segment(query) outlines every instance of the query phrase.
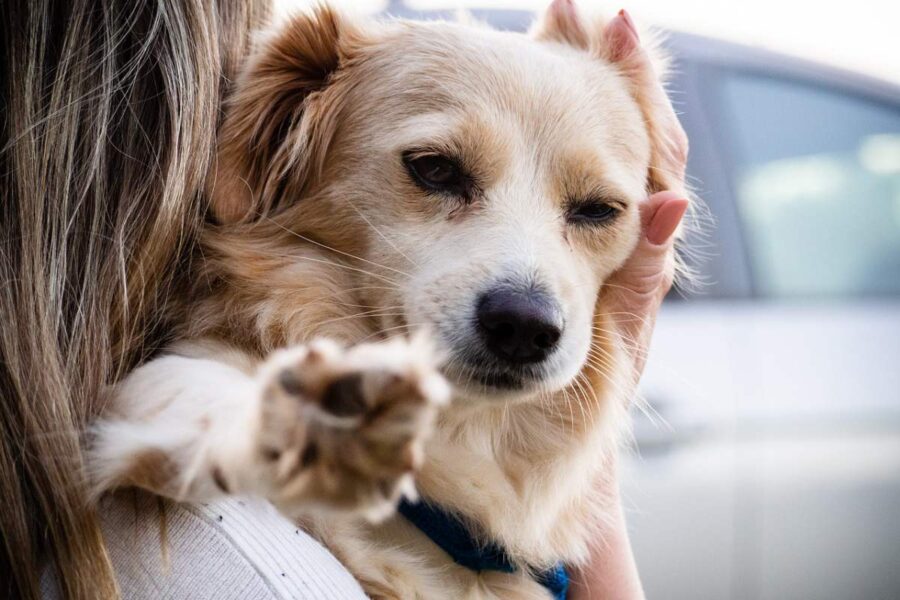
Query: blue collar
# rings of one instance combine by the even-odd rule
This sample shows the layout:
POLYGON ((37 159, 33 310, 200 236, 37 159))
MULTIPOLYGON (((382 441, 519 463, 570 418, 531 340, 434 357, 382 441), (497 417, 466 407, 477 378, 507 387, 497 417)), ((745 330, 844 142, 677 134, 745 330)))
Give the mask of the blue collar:
MULTIPOLYGON (((473 537, 463 521, 457 517, 435 506, 424 502, 413 503, 403 500, 399 506, 399 512, 443 550, 458 564, 474 571, 490 570, 511 573, 517 570, 502 547, 494 543, 482 544, 473 537)), ((534 573, 535 580, 549 590, 553 595, 554 600, 565 600, 569 582, 568 574, 563 564, 559 563, 552 568, 534 573)))

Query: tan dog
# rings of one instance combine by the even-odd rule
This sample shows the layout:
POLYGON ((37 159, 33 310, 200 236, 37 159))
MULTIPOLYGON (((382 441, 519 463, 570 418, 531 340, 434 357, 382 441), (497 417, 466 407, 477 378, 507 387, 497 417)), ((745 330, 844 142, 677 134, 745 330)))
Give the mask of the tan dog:
POLYGON ((570 1, 557 0, 529 36, 451 23, 352 23, 325 7, 289 21, 263 40, 238 81, 222 127, 218 167, 209 188, 216 225, 209 227, 197 256, 196 285, 182 298, 180 340, 169 352, 136 370, 114 390, 112 414, 96 428, 92 459, 98 492, 119 485, 138 485, 176 499, 202 500, 226 493, 262 494, 321 538, 376 598, 546 598, 551 595, 534 574, 558 563, 579 564, 602 538, 601 518, 608 500, 594 490, 620 439, 632 376, 599 294, 604 281, 628 256, 639 236, 638 204, 652 191, 678 186, 686 143, 628 17, 622 13, 604 26, 581 20, 570 1), (459 564, 394 509, 401 497, 414 498, 415 492, 464 524, 475 540, 501 548, 515 571, 473 570, 459 564))

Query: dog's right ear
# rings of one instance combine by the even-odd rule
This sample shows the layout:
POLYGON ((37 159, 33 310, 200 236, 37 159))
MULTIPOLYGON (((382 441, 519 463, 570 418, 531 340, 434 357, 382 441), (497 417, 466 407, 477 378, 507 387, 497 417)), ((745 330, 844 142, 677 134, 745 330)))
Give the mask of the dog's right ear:
POLYGON ((632 92, 643 114, 651 144, 651 162, 647 180, 647 193, 671 190, 687 198, 684 181, 688 150, 688 140, 664 88, 660 75, 660 67, 665 68, 666 62, 653 47, 642 45, 638 32, 628 13, 623 9, 603 27, 598 51, 599 55, 613 65, 625 76, 632 86, 632 92))
POLYGON ((655 43, 642 44, 637 29, 625 9, 605 23, 599 21, 589 24, 580 16, 573 0, 553 0, 541 19, 531 31, 533 38, 539 41, 559 42, 588 52, 617 69, 629 84, 633 96, 641 109, 650 139, 651 149, 651 162, 647 178, 647 192, 651 193, 664 190, 672 190, 685 195, 684 175, 688 149, 688 141, 663 87, 667 60, 655 43))
POLYGON ((357 32, 331 8, 319 5, 314 11, 294 17, 279 28, 276 34, 260 43, 236 83, 236 90, 225 106, 225 116, 218 135, 217 158, 210 171, 207 188, 212 215, 220 224, 250 221, 277 208, 285 195, 299 194, 321 166, 323 154, 334 131, 338 98, 327 92, 342 65, 344 44, 358 37, 357 32))

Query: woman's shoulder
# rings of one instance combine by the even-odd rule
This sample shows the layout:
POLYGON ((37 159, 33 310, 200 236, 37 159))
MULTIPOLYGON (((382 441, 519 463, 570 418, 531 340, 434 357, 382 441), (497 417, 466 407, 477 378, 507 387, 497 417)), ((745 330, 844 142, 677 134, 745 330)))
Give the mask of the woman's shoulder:
MULTIPOLYGON (((105 539, 123 598, 139 600, 161 598, 269 600, 274 599, 365 599, 365 595, 351 574, 317 541, 282 516, 267 502, 255 499, 230 498, 207 504, 175 504, 142 492, 128 490, 104 498, 100 510, 105 539)), ((49 569, 42 581, 45 599, 57 599, 53 577, 49 569)))

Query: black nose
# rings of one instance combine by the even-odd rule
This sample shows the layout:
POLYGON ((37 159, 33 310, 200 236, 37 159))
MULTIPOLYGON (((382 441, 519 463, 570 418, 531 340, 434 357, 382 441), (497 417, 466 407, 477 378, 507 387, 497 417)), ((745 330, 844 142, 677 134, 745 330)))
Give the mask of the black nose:
POLYGON ((508 288, 498 288, 484 294, 479 300, 476 311, 480 333, 488 350, 503 361, 516 364, 534 363, 544 360, 556 346, 561 335, 558 313, 554 304, 545 294, 533 289, 519 290, 508 288))

